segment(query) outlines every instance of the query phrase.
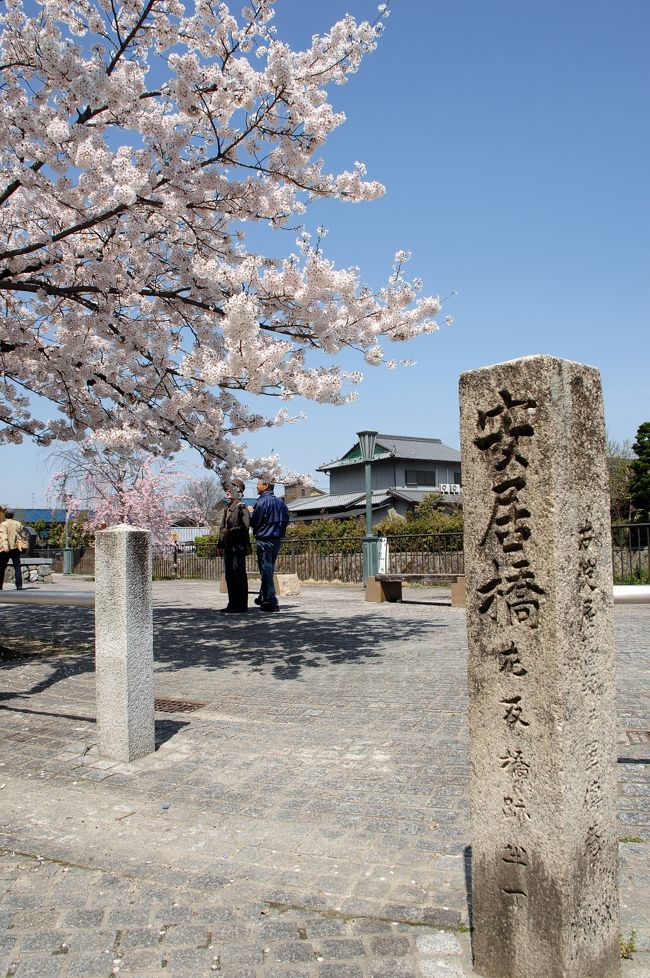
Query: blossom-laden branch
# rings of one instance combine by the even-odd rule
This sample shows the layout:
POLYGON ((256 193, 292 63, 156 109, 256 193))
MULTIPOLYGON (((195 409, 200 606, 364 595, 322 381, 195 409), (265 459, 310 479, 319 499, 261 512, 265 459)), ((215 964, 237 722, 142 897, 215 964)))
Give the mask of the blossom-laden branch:
POLYGON ((378 42, 386 4, 374 24, 347 16, 298 52, 275 37, 272 0, 252 0, 237 19, 224 2, 195 0, 191 14, 179 0, 34 0, 39 14, 30 17, 21 0, 5 0, 0 51, 0 161, 0 441, 19 442, 28 435, 42 443, 91 437, 104 448, 138 448, 167 457, 185 443, 197 448, 210 468, 251 471, 237 435, 288 420, 286 408, 268 416, 243 404, 240 393, 343 403, 362 375, 341 370, 335 358, 345 347, 359 350, 370 365, 383 362, 382 338, 401 341, 436 329, 440 300, 421 295, 421 283, 404 279, 405 252, 398 252, 389 282, 376 292, 363 285, 357 268, 339 269, 321 251, 322 228, 315 242, 303 231, 294 253, 279 259, 247 248, 246 227, 258 221, 280 230, 297 225, 310 202, 322 197, 357 202, 380 197, 384 187, 366 179, 363 163, 339 175, 328 173, 317 154, 331 132, 345 120, 328 102, 327 87, 344 83, 378 42), (46 423, 33 416, 34 394, 57 405, 60 415, 46 423), (333 366, 309 365, 311 350, 333 356, 333 366))
POLYGON ((53 506, 63 505, 68 519, 83 512, 88 512, 86 526, 92 532, 122 523, 127 523, 150 531, 153 547, 166 547, 171 541, 172 517, 198 520, 202 515, 190 490, 198 480, 190 476, 174 463, 158 460, 142 451, 120 452, 99 448, 89 439, 54 454, 56 459, 63 467, 50 477, 47 494, 53 506))

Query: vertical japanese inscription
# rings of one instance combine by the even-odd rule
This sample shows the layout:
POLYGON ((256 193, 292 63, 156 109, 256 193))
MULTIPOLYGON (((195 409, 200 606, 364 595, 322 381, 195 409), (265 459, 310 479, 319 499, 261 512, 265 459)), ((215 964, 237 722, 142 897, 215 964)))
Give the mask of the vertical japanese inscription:
MULTIPOLYGON (((596 627, 599 607, 603 606, 599 598, 598 575, 599 570, 593 525, 590 519, 584 517, 577 526, 577 584, 580 633, 583 641, 583 676, 582 693, 589 697, 600 692, 596 662, 599 653, 596 627)), ((584 844, 584 854, 593 860, 600 854, 603 845, 602 810, 604 806, 604 797, 602 771, 603 760, 601 743, 595 738, 588 741, 584 748, 584 763, 588 778, 583 797, 583 807, 589 813, 590 821, 584 844)), ((588 715, 588 729, 598 730, 599 714, 592 708, 588 715)))
POLYGON ((612 977, 618 974, 616 830, 612 760, 615 735, 613 700, 613 657, 603 421, 599 379, 595 369, 548 356, 534 356, 469 372, 461 378, 461 430, 465 473, 473 853, 474 967, 491 978, 612 977))
POLYGON ((528 896, 526 877, 530 856, 518 835, 534 817, 530 796, 531 762, 526 755, 526 742, 520 739, 533 722, 526 703, 526 680, 531 666, 526 646, 526 633, 539 627, 542 604, 546 591, 539 582, 528 551, 533 538, 533 518, 527 498, 527 471, 529 467, 529 447, 535 435, 534 418, 537 402, 531 398, 519 398, 507 389, 500 389, 497 403, 478 413, 475 447, 486 457, 491 475, 492 507, 480 544, 490 556, 490 570, 478 587, 480 617, 510 633, 508 639, 491 651, 503 682, 501 699, 493 705, 500 715, 503 743, 497 762, 504 783, 501 813, 506 824, 508 841, 502 848, 500 856, 502 865, 501 888, 503 895, 517 904, 528 896))
POLYGON ((585 520, 578 526, 578 567, 577 576, 581 610, 582 612, 581 629, 584 637, 588 638, 593 630, 596 614, 595 593, 597 589, 596 577, 597 567, 597 561, 594 551, 594 532, 590 520, 585 520))

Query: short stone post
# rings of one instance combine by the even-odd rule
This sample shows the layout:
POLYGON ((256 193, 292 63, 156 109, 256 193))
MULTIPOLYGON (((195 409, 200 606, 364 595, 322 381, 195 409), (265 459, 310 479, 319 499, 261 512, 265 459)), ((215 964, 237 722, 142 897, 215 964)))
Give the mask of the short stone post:
POLYGON ((96 533, 95 579, 96 691, 99 750, 102 755, 128 763, 155 750, 153 675, 152 581, 150 538, 148 531, 123 524, 96 533))
POLYGON ((472 834, 473 949, 475 971, 489 978, 613 978, 619 974, 618 849, 615 778, 616 757, 611 552, 604 422, 598 370, 548 356, 533 356, 462 374, 460 386, 469 662, 472 834))

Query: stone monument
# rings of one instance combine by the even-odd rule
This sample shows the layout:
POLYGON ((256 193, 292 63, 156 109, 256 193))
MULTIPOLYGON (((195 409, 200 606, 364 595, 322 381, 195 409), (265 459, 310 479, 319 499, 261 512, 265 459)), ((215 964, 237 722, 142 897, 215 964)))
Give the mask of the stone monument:
POLYGON ((471 760, 473 953, 475 971, 490 978, 612 978, 619 974, 618 853, 615 777, 615 684, 613 654, 611 548, 604 424, 599 373, 594 368, 548 356, 532 356, 462 374, 460 387, 469 666, 471 760))
POLYGON ((99 751, 103 755, 127 763, 152 752, 155 745, 153 671, 152 576, 149 531, 122 524, 97 533, 95 567, 96 585, 95 608, 96 654, 96 690, 99 751))

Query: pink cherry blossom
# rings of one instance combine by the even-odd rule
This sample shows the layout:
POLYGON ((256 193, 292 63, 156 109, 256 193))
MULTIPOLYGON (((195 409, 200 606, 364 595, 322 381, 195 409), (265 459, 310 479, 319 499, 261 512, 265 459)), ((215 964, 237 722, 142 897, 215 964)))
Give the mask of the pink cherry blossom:
POLYGON ((53 507, 64 506, 68 519, 82 511, 91 511, 86 526, 92 531, 122 523, 126 523, 149 530, 154 548, 163 547, 171 542, 171 525, 173 517, 199 518, 195 503, 189 494, 178 487, 197 481, 173 463, 160 461, 142 452, 120 451, 98 449, 96 444, 87 440, 57 455, 65 466, 51 477, 48 488, 48 497, 53 507))

